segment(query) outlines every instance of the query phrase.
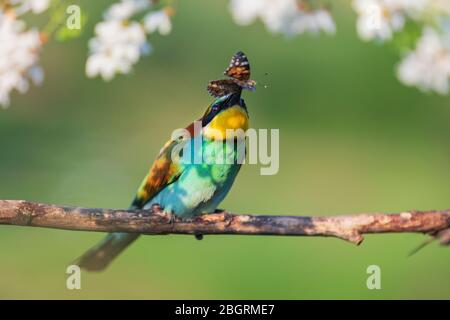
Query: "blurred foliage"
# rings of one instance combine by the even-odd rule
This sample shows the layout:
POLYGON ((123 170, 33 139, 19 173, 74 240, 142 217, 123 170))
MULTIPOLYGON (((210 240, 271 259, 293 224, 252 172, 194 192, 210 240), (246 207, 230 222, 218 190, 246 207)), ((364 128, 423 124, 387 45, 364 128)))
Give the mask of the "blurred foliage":
MULTIPOLYGON (((361 42, 356 35, 354 14, 346 1, 338 0, 332 8, 339 28, 336 36, 304 36, 292 39, 270 36, 261 24, 241 28, 233 23, 227 10, 227 1, 178 1, 173 33, 166 37, 150 37, 155 52, 140 62, 132 75, 119 77, 110 83, 85 79, 84 68, 88 40, 108 1, 84 2, 90 18, 81 37, 66 43, 49 43, 43 54, 46 77, 44 85, 24 95, 14 95, 12 107, 0 113, 0 199, 23 199, 62 204, 98 207, 127 208, 137 187, 160 148, 173 130, 197 118, 211 100, 205 89, 207 81, 221 77, 231 55, 239 49, 248 55, 259 87, 255 93, 244 93, 254 128, 280 128, 280 172, 274 176, 260 176, 258 166, 244 166, 233 188, 221 207, 240 213, 297 214, 325 215, 366 212, 396 212, 408 209, 448 209, 450 170, 450 98, 427 94, 402 86, 395 78, 393 66, 398 57, 385 47, 361 42)), ((433 244, 409 259, 406 254, 425 239, 423 235, 405 234, 367 236, 365 242, 358 247, 336 239, 283 237, 207 236, 200 242, 189 236, 145 236, 133 245, 103 274, 82 274, 82 291, 68 291, 65 287, 66 265, 105 235, 104 234, 0 226, 0 298, 316 298, 355 298, 370 299, 393 298, 450 298, 450 251, 433 244), (382 273, 382 290, 366 289, 366 267, 372 264, 380 265, 382 273)))
POLYGON ((407 52, 415 49, 416 44, 420 37, 422 33, 423 26, 419 23, 412 20, 406 20, 405 24, 403 28, 402 32, 398 32, 394 33, 394 38, 393 36, 392 42, 390 42, 395 49, 400 52, 407 52))

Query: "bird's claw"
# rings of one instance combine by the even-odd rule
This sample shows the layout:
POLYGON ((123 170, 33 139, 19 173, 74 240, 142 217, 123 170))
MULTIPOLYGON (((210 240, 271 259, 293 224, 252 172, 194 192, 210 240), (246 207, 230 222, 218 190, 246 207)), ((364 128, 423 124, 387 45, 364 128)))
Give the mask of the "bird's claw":
POLYGON ((168 224, 174 224, 176 220, 176 217, 173 213, 169 212, 164 212, 162 207, 158 204, 153 204, 151 208, 151 209, 153 213, 154 214, 163 218, 167 220, 168 224))
POLYGON ((215 213, 223 215, 222 216, 222 218, 225 223, 226 221, 226 227, 228 227, 232 224, 234 216, 226 211, 221 209, 217 209, 216 211, 215 209, 215 213))
POLYGON ((153 204, 151 207, 152 212, 155 214, 162 216, 164 212, 163 213, 163 208, 158 204, 153 204))

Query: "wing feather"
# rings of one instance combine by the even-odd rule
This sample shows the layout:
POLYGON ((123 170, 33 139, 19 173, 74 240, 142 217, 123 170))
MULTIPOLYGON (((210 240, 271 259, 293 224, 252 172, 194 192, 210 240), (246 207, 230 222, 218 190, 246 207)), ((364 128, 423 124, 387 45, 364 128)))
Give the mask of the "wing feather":
POLYGON ((181 141, 175 140, 171 140, 166 143, 153 163, 148 173, 142 182, 138 190, 132 205, 136 208, 143 208, 147 202, 165 187, 178 179, 182 172, 182 168, 179 164, 172 161, 172 149, 181 141))

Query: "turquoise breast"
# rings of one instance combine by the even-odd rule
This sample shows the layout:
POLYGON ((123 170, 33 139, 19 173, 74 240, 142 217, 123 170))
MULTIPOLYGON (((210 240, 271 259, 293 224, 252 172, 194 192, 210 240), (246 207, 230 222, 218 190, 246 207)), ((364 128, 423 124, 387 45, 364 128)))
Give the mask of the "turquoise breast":
POLYGON ((162 189, 156 196, 149 201, 145 208, 149 208, 154 204, 159 204, 166 212, 170 212, 182 217, 190 217, 205 213, 211 213, 215 211, 220 203, 225 197, 229 191, 241 166, 242 161, 237 160, 242 159, 245 153, 245 142, 227 141, 213 141, 200 138, 187 140, 186 145, 181 155, 179 162, 182 167, 182 173, 176 181, 162 189))

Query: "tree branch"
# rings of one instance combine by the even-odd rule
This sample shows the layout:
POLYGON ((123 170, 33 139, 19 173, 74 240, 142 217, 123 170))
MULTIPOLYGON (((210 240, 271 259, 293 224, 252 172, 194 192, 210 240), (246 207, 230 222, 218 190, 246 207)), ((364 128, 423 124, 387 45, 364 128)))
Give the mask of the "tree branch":
POLYGON ((42 227, 72 230, 139 233, 146 234, 194 234, 198 235, 215 234, 266 235, 315 236, 325 236, 336 237, 359 245, 363 239, 362 234, 375 233, 392 233, 405 232, 426 233, 438 238, 443 245, 448 245, 450 241, 450 210, 434 211, 412 211, 395 214, 361 214, 353 215, 312 217, 300 216, 237 215, 224 211, 200 216, 190 220, 182 220, 169 214, 162 213, 159 208, 155 207, 151 210, 138 210, 134 211, 122 210, 86 208, 50 205, 23 201, 0 200, 0 224, 9 225, 42 227))

